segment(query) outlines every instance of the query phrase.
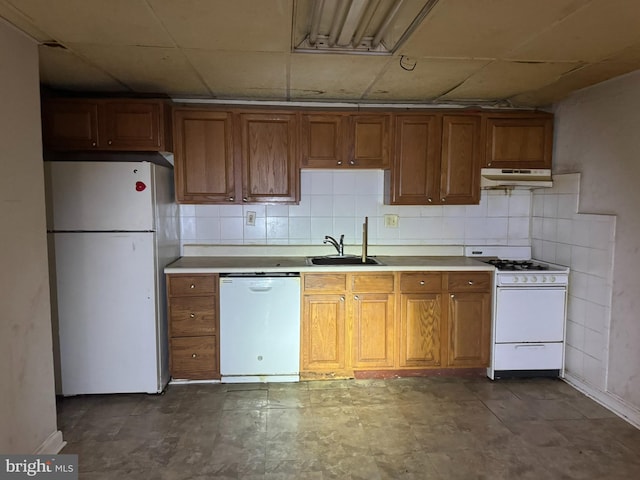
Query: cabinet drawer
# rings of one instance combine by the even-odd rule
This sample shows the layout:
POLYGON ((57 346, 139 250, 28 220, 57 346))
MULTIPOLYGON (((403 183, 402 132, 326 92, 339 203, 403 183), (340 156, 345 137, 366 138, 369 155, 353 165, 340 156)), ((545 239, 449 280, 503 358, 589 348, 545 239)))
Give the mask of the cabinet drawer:
POLYGON ((419 293, 423 292, 438 293, 442 291, 442 275, 438 273, 414 272, 416 273, 402 273, 400 277, 400 289, 402 293, 419 293))
POLYGON ((304 276, 304 289, 306 292, 311 291, 320 291, 324 293, 331 291, 344 291, 346 288, 346 274, 308 274, 304 276))
POLYGON ((171 338, 171 374, 174 379, 206 379, 219 378, 216 348, 216 336, 202 336, 198 337, 171 338))
POLYGON ((201 275, 172 275, 168 275, 168 290, 169 296, 177 296, 192 295, 196 296, 209 295, 213 295, 217 294, 218 287, 217 282, 218 275, 203 274, 201 275))
POLYGON ((216 307, 215 303, 216 297, 212 296, 205 297, 173 297, 170 301, 170 330, 171 336, 187 336, 212 335, 216 333, 216 307))
POLYGON ((461 272, 457 273, 448 273, 448 290, 454 292, 490 292, 491 288, 491 274, 488 272, 461 272))
POLYGON ((351 279, 351 292, 357 292, 376 293, 380 292, 385 293, 394 292, 394 274, 364 274, 362 275, 353 275, 351 279))

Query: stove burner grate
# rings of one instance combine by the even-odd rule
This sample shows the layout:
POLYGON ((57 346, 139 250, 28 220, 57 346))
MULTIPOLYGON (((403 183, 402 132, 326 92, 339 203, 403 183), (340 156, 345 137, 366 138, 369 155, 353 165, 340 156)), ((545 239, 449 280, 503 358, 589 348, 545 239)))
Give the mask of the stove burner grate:
POLYGON ((496 259, 492 259, 485 262, 486 263, 493 265, 499 270, 510 271, 539 271, 548 270, 548 266, 544 265, 528 260, 514 260, 496 259))

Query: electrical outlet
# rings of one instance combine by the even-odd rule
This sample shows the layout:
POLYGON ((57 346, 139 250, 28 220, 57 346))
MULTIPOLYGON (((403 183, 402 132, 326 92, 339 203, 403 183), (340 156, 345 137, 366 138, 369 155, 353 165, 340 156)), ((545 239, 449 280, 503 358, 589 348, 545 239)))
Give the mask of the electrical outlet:
POLYGON ((246 225, 251 226, 255 226, 256 218, 256 212, 252 211, 247 211, 246 218, 246 225))
POLYGON ((398 228, 399 216, 395 214, 385 214, 384 217, 384 224, 385 228, 398 228))

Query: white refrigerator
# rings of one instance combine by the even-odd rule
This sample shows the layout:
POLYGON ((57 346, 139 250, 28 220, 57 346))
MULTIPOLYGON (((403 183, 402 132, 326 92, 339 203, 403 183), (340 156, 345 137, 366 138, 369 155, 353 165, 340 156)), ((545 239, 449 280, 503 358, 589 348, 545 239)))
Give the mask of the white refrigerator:
POLYGON ((179 217, 173 194, 173 169, 146 162, 111 162, 57 161, 45 162, 49 251, 52 282, 52 322, 58 333, 58 390, 64 395, 140 392, 160 393, 169 381, 167 319, 163 267, 179 256, 179 217))

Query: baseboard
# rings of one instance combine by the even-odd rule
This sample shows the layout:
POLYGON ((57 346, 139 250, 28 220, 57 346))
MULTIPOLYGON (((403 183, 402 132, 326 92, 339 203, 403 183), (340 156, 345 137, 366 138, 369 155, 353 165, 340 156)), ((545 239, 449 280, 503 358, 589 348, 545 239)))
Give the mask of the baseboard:
POLYGON ((58 430, 52 433, 36 450, 33 454, 58 454, 66 444, 67 442, 63 440, 62 432, 58 430))
POLYGON ((625 401, 616 395, 609 392, 604 392, 597 389, 566 372, 564 380, 569 384, 598 403, 634 426, 640 429, 640 409, 630 405, 625 401))

